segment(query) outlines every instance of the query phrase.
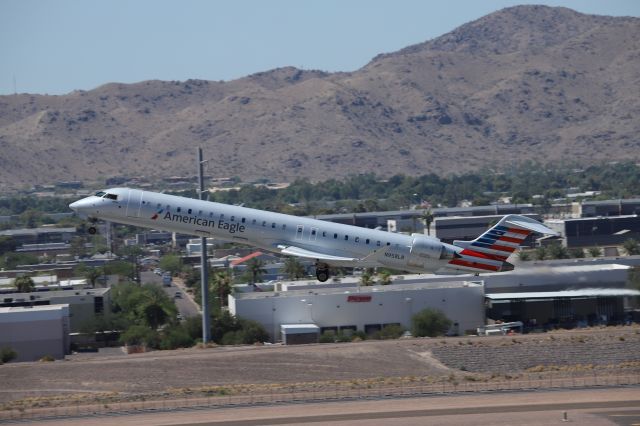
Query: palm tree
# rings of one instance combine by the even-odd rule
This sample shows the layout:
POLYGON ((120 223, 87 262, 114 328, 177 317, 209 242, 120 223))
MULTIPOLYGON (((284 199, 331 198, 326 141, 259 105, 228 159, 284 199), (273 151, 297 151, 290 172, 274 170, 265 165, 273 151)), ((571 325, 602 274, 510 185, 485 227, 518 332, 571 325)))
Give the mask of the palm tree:
POLYGON ((262 282, 262 276, 267 273, 264 268, 265 264, 264 261, 260 260, 256 258, 251 258, 247 263, 247 272, 249 275, 251 284, 255 284, 257 282, 262 282))
POLYGON ((284 263, 283 272, 292 280, 296 280, 304 276, 305 274, 304 266, 294 257, 287 257, 284 263))
POLYGON ((430 226, 434 219, 434 216, 431 210, 432 209, 428 209, 423 211, 422 218, 424 220, 426 229, 427 229, 427 235, 431 236, 430 235, 430 226))
POLYGON ((22 293, 26 293, 31 292, 35 290, 35 284, 31 277, 27 276, 21 276, 16 278, 14 284, 16 287, 18 292, 22 293))
POLYGON ((233 278, 232 278, 229 270, 226 269, 217 271, 213 274, 211 278, 212 282, 212 292, 218 296, 220 301, 220 307, 226 306, 227 302, 228 296, 232 291, 233 278))

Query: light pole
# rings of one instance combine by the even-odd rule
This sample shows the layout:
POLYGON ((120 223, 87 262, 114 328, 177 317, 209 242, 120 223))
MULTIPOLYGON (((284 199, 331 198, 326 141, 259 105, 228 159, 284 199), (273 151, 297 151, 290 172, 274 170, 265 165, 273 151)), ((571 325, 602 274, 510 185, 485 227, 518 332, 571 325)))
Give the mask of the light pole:
MULTIPOLYGON (((200 241, 201 245, 201 274, 202 316, 202 339, 204 345, 210 341, 210 317, 208 299, 208 273, 207 250, 207 241, 206 237, 201 237, 200 241)), ((202 148, 199 147, 197 152, 198 156, 198 170, 199 188, 198 192, 199 198, 202 201, 204 192, 203 167, 204 163, 203 159, 202 148)))

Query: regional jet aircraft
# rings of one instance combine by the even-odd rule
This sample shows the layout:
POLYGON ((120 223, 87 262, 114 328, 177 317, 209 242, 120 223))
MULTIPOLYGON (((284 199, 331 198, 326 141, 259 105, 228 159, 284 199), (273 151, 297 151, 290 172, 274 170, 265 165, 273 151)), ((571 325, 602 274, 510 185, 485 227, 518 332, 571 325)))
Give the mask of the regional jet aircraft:
MULTIPOLYGON (((329 267, 385 267, 417 273, 461 274, 510 271, 515 267, 506 260, 530 233, 557 234, 535 220, 519 215, 506 215, 494 226, 473 241, 455 241, 451 244, 443 243, 439 239, 419 234, 405 235, 254 209, 128 188, 116 188, 105 190, 70 204, 70 208, 94 222, 99 219, 120 223, 246 244, 276 253, 315 260, 317 280, 324 282, 329 279, 329 267)), ((88 232, 95 233, 93 225, 88 232)))

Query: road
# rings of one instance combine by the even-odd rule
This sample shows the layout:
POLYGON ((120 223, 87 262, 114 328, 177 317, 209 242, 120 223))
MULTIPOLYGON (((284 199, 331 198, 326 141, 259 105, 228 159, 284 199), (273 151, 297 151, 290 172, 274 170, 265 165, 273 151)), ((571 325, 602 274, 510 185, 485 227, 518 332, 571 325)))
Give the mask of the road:
POLYGON ((162 277, 151 271, 142 271, 140 275, 142 283, 148 283, 161 286, 164 290, 174 301, 180 314, 185 318, 196 316, 200 314, 199 306, 195 303, 189 294, 185 290, 185 288, 177 286, 175 282, 169 287, 162 286, 162 277), (181 296, 180 298, 175 298, 176 292, 180 292, 181 296))
POLYGON ((257 406, 239 406, 234 408, 164 411, 153 413, 127 413, 116 416, 68 418, 38 422, 39 425, 98 426, 117 423, 123 426, 129 425, 218 426, 240 426, 326 424, 345 426, 397 425, 414 426, 428 424, 448 426, 459 425, 519 425, 524 426, 561 425, 569 423, 585 426, 614 425, 635 425, 639 418, 640 388, 628 388, 542 391, 532 392, 516 392, 409 398, 318 403, 257 406))

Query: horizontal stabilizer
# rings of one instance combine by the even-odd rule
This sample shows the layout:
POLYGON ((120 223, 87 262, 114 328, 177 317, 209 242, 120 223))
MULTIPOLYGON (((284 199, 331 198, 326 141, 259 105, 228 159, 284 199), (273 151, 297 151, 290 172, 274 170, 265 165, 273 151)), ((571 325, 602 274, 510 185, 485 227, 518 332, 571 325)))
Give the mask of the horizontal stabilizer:
POLYGON ((524 216, 514 215, 510 215, 506 221, 506 223, 517 227, 527 229, 533 232, 555 236, 559 235, 557 232, 534 220, 524 216))

